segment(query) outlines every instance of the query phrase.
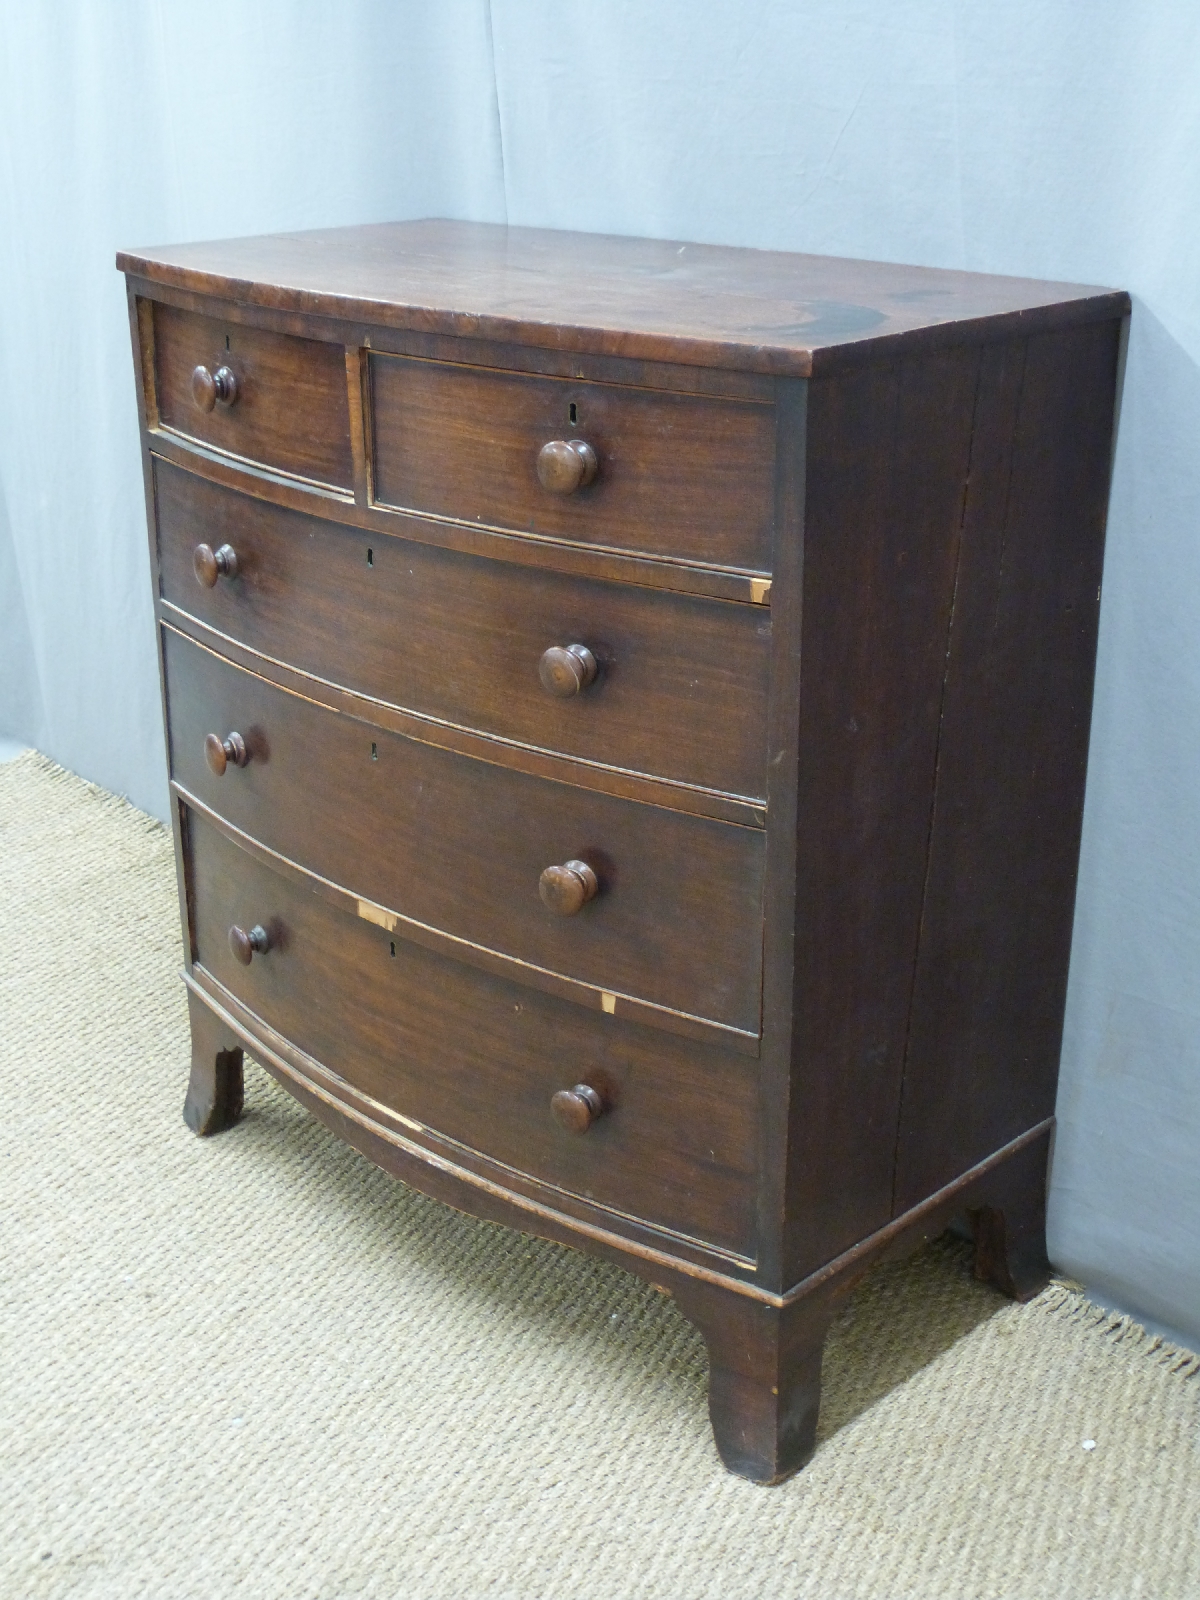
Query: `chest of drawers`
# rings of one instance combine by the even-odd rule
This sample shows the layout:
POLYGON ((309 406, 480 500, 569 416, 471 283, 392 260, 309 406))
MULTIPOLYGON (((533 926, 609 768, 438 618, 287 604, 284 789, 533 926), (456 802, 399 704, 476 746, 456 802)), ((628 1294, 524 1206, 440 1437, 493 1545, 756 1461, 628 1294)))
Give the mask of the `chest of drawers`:
POLYGON ((978 1272, 1021 1296, 1045 1281, 1044 1203, 1079 846, 1109 467, 1127 297, 1103 290, 733 249, 425 222, 123 253, 134 341, 193 1047, 185 1117, 203 1135, 237 1121, 245 1048, 340 1135, 404 1180, 464 1210, 611 1257, 673 1295, 707 1338, 715 1441, 733 1471, 771 1482, 802 1466, 814 1444, 823 1336, 840 1299, 882 1254, 912 1247, 964 1212, 974 1223, 978 1272))

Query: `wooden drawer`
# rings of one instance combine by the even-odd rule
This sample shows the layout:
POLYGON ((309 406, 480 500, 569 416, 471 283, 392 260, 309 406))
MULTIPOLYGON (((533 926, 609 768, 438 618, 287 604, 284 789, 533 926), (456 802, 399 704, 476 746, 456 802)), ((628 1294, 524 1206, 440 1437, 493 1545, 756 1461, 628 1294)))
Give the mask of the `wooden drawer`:
POLYGON ((352 489, 353 478, 345 347, 277 334, 236 323, 227 323, 159 303, 154 306, 154 362, 159 423, 208 445, 270 468, 344 490, 352 489), (229 405, 218 400, 209 411, 201 408, 193 394, 193 373, 201 365, 212 375, 224 366, 234 374, 237 394, 229 405))
POLYGON ((234 493, 158 460, 154 465, 162 592, 170 603, 266 656, 378 699, 452 724, 606 765, 755 799, 764 797, 770 608, 571 577, 387 537, 319 520, 234 493), (571 643, 587 645, 601 663, 598 678, 587 690, 564 701, 551 697, 539 681, 539 661, 546 648, 571 643), (199 542, 230 543, 238 555, 238 576, 206 589, 197 583, 191 564, 199 542))
POLYGON ((164 666, 171 705, 171 773, 189 794, 273 850, 361 897, 444 934, 587 985, 757 1035, 760 1021, 764 832, 628 801, 451 753, 318 706, 238 668, 174 631, 164 629, 164 666), (539 897, 542 870, 574 859, 590 863, 600 891, 573 916, 554 915, 539 897), (216 778, 204 758, 205 735, 233 732, 243 736, 250 760, 216 778))
POLYGON ((195 960, 277 1032, 381 1104, 515 1168, 575 1194, 743 1254, 752 1254, 757 1064, 721 1050, 595 1015, 563 1001, 525 989, 389 935, 383 929, 339 913, 307 889, 276 874, 193 814, 187 826, 195 960), (549 1113, 550 1096, 583 1081, 602 1092, 609 1108, 581 1137, 564 1132, 549 1113), (243 968, 230 954, 228 928, 267 926, 275 946, 243 968))
POLYGON ((769 404, 506 372, 374 353, 371 357, 373 491, 376 503, 549 537, 721 566, 765 571, 770 568, 775 440, 774 407, 769 404), (567 493, 552 493, 539 482, 538 456, 547 442, 586 440, 598 462, 595 480, 567 493))

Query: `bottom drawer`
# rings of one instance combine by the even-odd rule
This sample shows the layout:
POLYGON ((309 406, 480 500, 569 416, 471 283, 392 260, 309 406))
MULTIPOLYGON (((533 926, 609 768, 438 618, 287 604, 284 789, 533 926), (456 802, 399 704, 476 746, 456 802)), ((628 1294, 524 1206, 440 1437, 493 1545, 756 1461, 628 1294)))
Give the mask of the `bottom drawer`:
POLYGON ((355 1087, 388 1107, 507 1165, 594 1202, 747 1257, 754 1255, 757 1063, 713 1046, 676 1038, 521 987, 420 947, 335 908, 303 884, 277 874, 210 824, 189 812, 186 823, 194 959, 269 1026, 355 1087), (551 1113, 550 1097, 583 1081, 600 1091, 606 1108, 582 1136, 566 1132, 551 1113), (230 951, 229 929, 267 928, 271 946, 244 967, 230 951))

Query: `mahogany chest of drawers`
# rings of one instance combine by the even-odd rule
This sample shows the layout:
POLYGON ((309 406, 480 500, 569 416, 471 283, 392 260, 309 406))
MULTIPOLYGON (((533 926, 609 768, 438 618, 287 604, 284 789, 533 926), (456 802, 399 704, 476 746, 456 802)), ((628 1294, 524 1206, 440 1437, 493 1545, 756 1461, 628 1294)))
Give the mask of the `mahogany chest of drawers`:
POLYGON ((193 1046, 185 1116, 199 1134, 229 1126, 241 1111, 243 1047, 343 1137, 406 1181, 463 1209, 608 1256, 673 1294, 709 1343, 711 1421, 732 1470, 770 1482, 801 1466, 813 1447, 823 1338, 839 1299, 884 1252, 912 1247, 964 1211, 975 1225, 978 1271, 1014 1294, 1045 1281, 1044 1202, 1079 844, 1114 409, 1128 301, 1122 293, 850 261, 427 221, 122 254, 134 340, 193 1046))

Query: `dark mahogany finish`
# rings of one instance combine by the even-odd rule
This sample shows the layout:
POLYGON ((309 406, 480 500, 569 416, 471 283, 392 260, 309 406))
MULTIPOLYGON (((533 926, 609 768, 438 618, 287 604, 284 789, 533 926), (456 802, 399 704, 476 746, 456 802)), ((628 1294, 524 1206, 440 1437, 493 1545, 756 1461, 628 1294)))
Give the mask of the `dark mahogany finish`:
POLYGON ((203 365, 198 365, 192 375, 192 396, 198 408, 205 413, 212 412, 217 404, 230 406, 237 400, 238 388, 236 376, 228 366, 220 365, 214 373, 203 365))
POLYGON ((557 1091, 551 1098, 551 1110, 558 1121, 569 1133, 584 1134, 605 1109, 603 1099, 597 1091, 587 1084, 577 1084, 573 1089, 557 1091))
MULTIPOLYGON (((650 773, 705 790, 763 799, 766 793, 766 726, 771 614, 767 605, 740 605, 646 586, 572 577, 502 559, 487 559, 392 535, 353 528, 231 492, 154 459, 162 596, 182 627, 195 632, 197 623, 273 661, 286 662, 309 676, 447 725, 596 762, 602 771, 650 773), (588 650, 597 662, 597 677, 585 692, 558 700, 547 694, 540 664, 547 650, 572 645, 588 650), (236 553, 237 576, 198 586, 192 568, 199 530, 236 553)), ((304 690, 319 697, 322 691, 309 681, 304 690)))
POLYGON ((595 451, 586 441, 579 439, 549 441, 539 452, 537 459, 537 474, 542 487, 553 493, 568 494, 592 482, 598 470, 598 463, 595 451))
POLYGON ((245 767, 250 758, 246 744, 240 733, 234 731, 223 739, 219 735, 212 733, 206 734, 204 742, 204 753, 206 761, 213 775, 217 777, 223 776, 229 764, 239 767, 245 767))
POLYGON ((164 635, 164 669, 174 711, 170 734, 172 778, 182 792, 281 855, 414 922, 459 940, 466 960, 480 947, 576 980, 758 1036, 760 1012, 762 903, 765 856, 763 831, 622 799, 469 758, 323 708, 237 668, 170 628, 164 635), (249 759, 235 781, 216 775, 204 753, 213 722, 240 730, 249 759))
POLYGON ((255 954, 265 954, 271 947, 270 935, 262 926, 257 924, 248 931, 236 925, 231 927, 228 935, 230 950, 241 965, 249 967, 255 954))
POLYGON ((539 880, 539 893, 544 904, 558 916, 575 916, 598 892, 598 880, 595 872, 588 862, 581 860, 572 860, 563 864, 547 867, 541 874, 539 880))
POLYGON ((568 1190, 582 1219, 611 1230, 624 1213, 744 1259, 753 1253, 757 1066, 755 1060, 612 1017, 488 972, 408 938, 322 894, 320 885, 249 852, 204 819, 190 813, 186 827, 194 902, 194 977, 228 1014, 255 1017, 260 1042, 282 1036, 304 1056, 300 1071, 331 1065, 354 1091, 406 1119, 400 1127, 445 1137, 478 1153, 478 1173, 500 1183, 513 1168, 530 1176, 532 1192, 559 1208, 568 1190), (554 1093, 579 1081, 592 1086, 609 1108, 583 1140, 570 1137, 549 1110, 554 1093), (230 924, 249 933, 258 924, 271 948, 245 965, 231 946, 230 924))
POLYGON ((769 568, 775 435, 773 408, 763 403, 581 382, 376 354, 371 357, 374 492, 381 504, 451 516, 536 534, 744 568, 769 568), (573 412, 582 435, 578 442, 554 437, 573 412))
POLYGON ((281 337, 264 331, 159 305, 153 319, 153 350, 159 423, 201 442, 318 483, 349 488, 353 475, 344 350, 323 342, 281 337), (208 388, 200 373, 211 374, 213 405, 207 404, 208 388))
POLYGON ((1045 1197, 1079 844, 1113 422, 1128 298, 1112 291, 762 252, 426 221, 121 255, 129 277, 194 1046, 184 1117, 198 1134, 228 1128, 240 1114, 244 1047, 343 1137, 388 1170, 462 1209, 608 1256, 672 1294, 706 1336, 715 1443, 731 1470, 770 1483, 803 1466, 814 1446, 824 1333, 867 1267, 967 1217, 980 1276, 1022 1299, 1046 1281, 1045 1197))
POLYGON ((595 656, 585 645, 573 644, 565 647, 551 647, 543 653, 539 666, 539 675, 544 688, 557 698, 569 698, 579 693, 594 681, 598 668, 595 656))
POLYGON ((230 544, 222 544, 214 551, 209 544, 202 542, 194 548, 192 559, 193 570, 196 580, 202 588, 213 589, 220 577, 234 578, 238 575, 239 567, 237 553, 230 544))

